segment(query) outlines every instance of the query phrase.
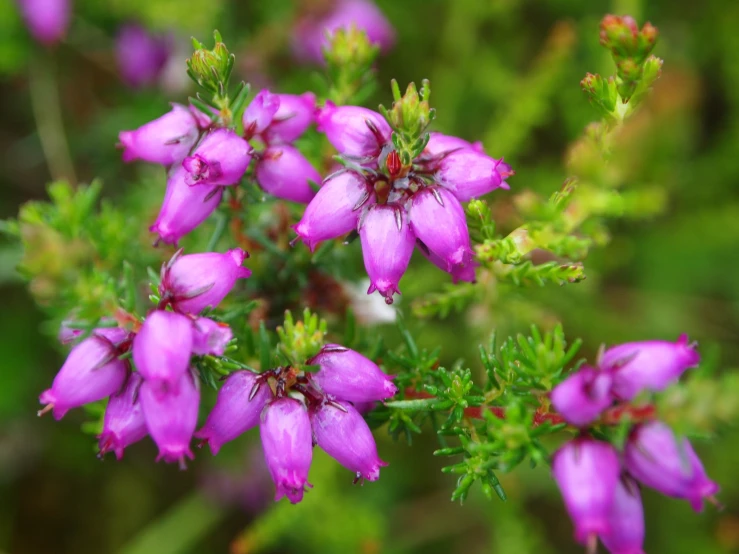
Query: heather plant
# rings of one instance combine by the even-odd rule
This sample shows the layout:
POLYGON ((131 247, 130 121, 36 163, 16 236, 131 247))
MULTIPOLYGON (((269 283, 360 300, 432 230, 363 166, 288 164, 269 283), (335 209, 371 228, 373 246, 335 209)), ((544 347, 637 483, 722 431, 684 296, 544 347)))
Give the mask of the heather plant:
MULTIPOLYGON (((242 471, 256 497, 233 485, 249 514, 245 530, 230 542, 233 553, 257 552, 286 545, 312 551, 411 551, 386 536, 391 532, 369 505, 400 499, 413 486, 392 474, 413 475, 414 456, 436 456, 448 498, 470 510, 491 510, 513 537, 500 551, 536 551, 537 532, 519 537, 531 517, 521 512, 529 479, 535 489, 557 490, 562 498, 546 506, 572 520, 564 548, 627 554, 643 553, 651 531, 644 518, 671 500, 641 501, 646 489, 716 514, 731 483, 714 476, 692 445, 707 444, 738 411, 736 378, 717 372, 715 348, 649 328, 624 337, 609 334, 609 325, 568 334, 558 314, 579 311, 596 318, 590 267, 629 226, 647 226, 670 205, 669 190, 658 184, 646 186, 627 164, 645 106, 651 102, 664 64, 654 53, 659 30, 628 16, 605 15, 600 22, 600 41, 614 74, 587 73, 579 84, 593 120, 568 149, 564 172, 535 186, 516 133, 543 108, 530 105, 528 82, 501 122, 501 138, 455 134, 444 125, 454 117, 434 108, 436 78, 406 85, 379 77, 382 57, 398 41, 391 24, 370 0, 339 0, 298 15, 288 44, 297 62, 315 65, 312 75, 287 88, 258 77, 254 86, 241 79, 244 67, 217 30, 211 42, 193 38, 191 52, 178 69, 192 81, 188 99, 159 104, 151 119, 117 127, 117 165, 137 176, 110 196, 99 181, 80 184, 69 173, 48 185, 48 200, 28 202, 1 229, 20 250, 18 270, 67 358, 39 395, 39 415, 50 412, 63 428, 74 415, 105 466, 124 464, 150 440, 157 451, 148 458, 193 473, 215 474, 219 458, 231 459, 243 444, 256 445, 259 462, 242 471), (356 519, 363 529, 346 532, 356 519)), ((226 511, 196 492, 124 552, 184 552, 205 537, 226 511)), ((173 35, 129 23, 117 33, 115 54, 123 83, 140 91, 159 82, 175 48, 173 35)), ((62 40, 71 5, 49 0, 55 10, 20 1, 29 32, 46 46, 62 40)), ((571 40, 562 29, 538 69, 544 81, 571 40)))

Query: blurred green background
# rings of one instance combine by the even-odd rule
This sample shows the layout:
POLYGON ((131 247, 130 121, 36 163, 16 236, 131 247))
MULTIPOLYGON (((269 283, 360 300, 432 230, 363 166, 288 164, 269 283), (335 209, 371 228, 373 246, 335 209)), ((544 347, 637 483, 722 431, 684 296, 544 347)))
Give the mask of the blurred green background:
MULTIPOLYGON (((586 71, 608 75, 614 72, 606 51, 598 45, 598 24, 604 13, 627 14, 656 25, 662 34, 655 53, 665 59, 663 74, 648 105, 629 123, 624 147, 611 163, 624 164, 635 183, 663 186, 669 198, 667 212, 649 221, 619 221, 611 226, 612 242, 586 259, 588 279, 580 284, 509 293, 511 297, 444 321, 414 322, 415 335, 423 346, 446 345, 445 360, 465 356, 473 362, 476 345, 495 327, 506 333, 524 330, 530 321, 562 320, 569 337, 585 339, 584 355, 592 356, 601 343, 689 335, 723 372, 739 366, 739 38, 739 3, 725 0, 524 1, 520 0, 377 0, 398 34, 396 46, 378 65, 380 88, 368 106, 389 102, 389 81, 431 80, 438 130, 483 142, 487 151, 513 165, 512 192, 494 197, 498 210, 511 209, 511 195, 528 188, 549 195, 568 177, 564 162, 569 146, 597 116, 578 86, 586 71)), ((0 552, 27 554, 268 552, 335 553, 548 553, 577 551, 561 501, 546 470, 518 470, 503 481, 510 500, 489 502, 475 492, 463 507, 449 502, 453 479, 438 472, 444 461, 430 456, 436 445, 432 432, 417 438, 412 445, 394 444, 381 429, 377 434, 381 456, 390 463, 379 482, 352 488, 349 473, 319 454, 310 475, 315 487, 300 506, 271 503, 272 488, 261 464, 256 432, 233 443, 215 460, 202 451, 186 472, 154 462, 155 448, 147 440, 127 451, 123 462, 96 459, 93 439, 79 430, 85 415, 73 412, 61 422, 36 417, 38 393, 49 385, 64 356, 14 268, 19 258, 18 247, 5 240, 0 257, 0 552)), ((0 0, 0 218, 14 217, 23 201, 43 198, 50 175, 37 125, 52 125, 57 102, 79 182, 102 178, 107 196, 115 199, 134 181, 161 175, 150 168, 123 165, 115 146, 118 130, 134 128, 164 112, 168 101, 184 101, 190 91, 183 79, 188 36, 207 38, 217 27, 236 56, 238 77, 288 93, 311 89, 313 69, 296 65, 288 52, 291 27, 301 6, 288 0, 76 0, 68 38, 51 53, 32 43, 10 0, 0 0), (159 86, 133 91, 119 81, 112 50, 116 28, 131 19, 161 31, 174 31, 185 44, 175 56, 181 69, 159 86)), ((739 459, 739 432, 721 427, 713 438, 697 443, 709 474, 721 484, 723 509, 694 514, 686 504, 645 491, 648 553, 739 553, 739 486, 734 476, 739 459)), ((441 275, 419 265, 404 280, 404 300, 442 283, 441 275)))

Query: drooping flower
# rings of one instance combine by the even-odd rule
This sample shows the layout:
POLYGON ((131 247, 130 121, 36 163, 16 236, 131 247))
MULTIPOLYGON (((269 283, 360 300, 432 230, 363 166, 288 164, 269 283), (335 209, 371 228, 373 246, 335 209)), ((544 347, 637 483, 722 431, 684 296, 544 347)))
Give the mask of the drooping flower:
POLYGON ((150 227, 150 231, 157 233, 161 241, 168 244, 175 244, 185 235, 193 230, 204 221, 213 213, 220 203, 223 191, 221 187, 215 186, 189 186, 186 181, 187 171, 182 166, 172 168, 168 176, 166 192, 160 212, 154 224, 150 227))
POLYGON ((660 391, 676 381, 689 368, 697 366, 700 360, 700 355, 695 349, 695 344, 691 344, 686 335, 682 335, 677 342, 663 341, 659 340, 627 343, 615 346, 606 350, 600 360, 600 367, 613 373, 613 390, 615 395, 622 400, 630 400, 643 391, 660 391))
POLYGON ((228 343, 231 339, 233 335, 231 329, 227 324, 215 321, 204 317, 200 317, 194 322, 193 331, 193 339, 192 352, 196 355, 207 355, 222 356, 228 343))
POLYGON ((317 384, 322 391, 343 400, 354 402, 370 402, 384 400, 393 396, 398 391, 390 377, 386 374, 372 361, 356 351, 334 344, 327 344, 309 363, 320 366, 320 370, 312 375, 313 382, 317 384))
POLYGON ((60 41, 65 35, 69 24, 71 13, 71 0, 18 0, 21 15, 31 34, 37 41, 45 45, 50 46, 60 41))
POLYGON ((245 134, 247 138, 262 134, 272 122, 280 106, 280 95, 272 94, 268 89, 263 89, 255 96, 245 110, 242 119, 245 134))
POLYGON ((461 203, 484 195, 497 188, 509 188, 498 169, 506 169, 506 176, 511 174, 510 166, 506 164, 472 148, 464 148, 450 153, 442 158, 435 174, 436 180, 451 192, 461 203))
POLYGON ((223 444, 236 438, 259 423, 260 416, 267 402, 271 400, 273 396, 268 383, 258 383, 256 374, 249 371, 238 371, 233 373, 228 377, 219 391, 216 403, 209 415, 202 429, 195 434, 196 438, 202 439, 207 442, 213 454, 217 454, 223 444))
POLYGON ((624 449, 624 463, 629 473, 642 483, 668 496, 688 500, 695 511, 702 511, 704 498, 710 498, 719 491, 718 485, 709 479, 700 460, 687 439, 678 439, 668 426, 658 420, 635 427, 624 449))
POLYGON ((200 130, 196 119, 187 107, 177 104, 172 104, 172 110, 166 114, 132 131, 120 131, 118 140, 123 148, 123 162, 130 162, 138 159, 167 166, 183 160, 197 140, 200 130))
POLYGON ((343 171, 335 174, 326 179, 321 187, 306 208, 300 222, 295 226, 295 230, 302 241, 313 251, 319 242, 326 240, 333 239, 346 234, 357 228, 362 208, 374 203, 374 191, 365 177, 354 171, 343 171))
POLYGON ((300 95, 286 94, 277 94, 279 101, 279 107, 269 125, 265 130, 264 137, 269 144, 284 143, 291 143, 301 136, 315 120, 316 98, 314 93, 307 92, 300 95))
POLYGON ((473 283, 476 282, 476 275, 475 268, 478 264, 472 259, 469 263, 453 265, 449 271, 447 262, 433 252, 421 241, 417 241, 417 245, 422 254, 431 262, 440 269, 450 274, 454 285, 460 281, 473 283))
POLYGON ((324 107, 319 110, 316 120, 318 132, 324 132, 328 140, 340 154, 351 157, 361 158, 378 156, 384 144, 389 143, 392 131, 388 123, 382 115, 366 108, 355 106, 337 106, 328 100, 324 107))
POLYGON ((117 35, 115 48, 116 58, 121 76, 128 85, 134 88, 138 88, 154 84, 159 77, 169 57, 171 49, 170 40, 166 37, 156 36, 140 25, 130 24, 121 27, 117 35))
POLYGON ((316 195, 311 186, 310 182, 318 184, 322 180, 320 175, 298 149, 290 145, 283 144, 269 147, 262 153, 255 172, 256 179, 262 189, 276 197, 296 202, 307 203, 316 195))
POLYGON ((159 448, 158 461, 162 459, 169 463, 178 461, 183 468, 185 457, 193 459, 193 455, 190 449, 190 442, 196 427, 199 408, 200 395, 198 381, 189 370, 180 377, 178 382, 172 387, 158 385, 147 380, 140 386, 139 395, 148 431, 159 448))
POLYGON ((609 515, 609 532, 599 536, 607 549, 611 554, 644 554, 643 546, 645 531, 643 508, 638 485, 630 476, 623 474, 616 487, 613 501, 609 515))
POLYGON ((393 294, 400 294, 399 283, 409 264, 415 244, 415 237, 408 222, 405 211, 397 205, 386 204, 382 205, 377 204, 370 207, 365 213, 359 228, 359 232, 362 248, 364 264, 371 283, 368 293, 379 291, 389 305, 393 301, 393 294))
POLYGON ((379 479, 380 467, 388 465, 379 458, 373 436, 367 424, 357 410, 350 403, 343 401, 335 401, 323 404, 315 410, 311 410, 310 417, 313 433, 316 443, 343 466, 355 473, 357 477, 372 481, 379 479))
POLYGON ((556 410, 568 423, 578 426, 585 426, 595 421, 598 417, 613 401, 611 393, 612 377, 609 372, 602 371, 586 366, 569 376, 552 390, 551 397, 552 404, 556 410))
POLYGON ((204 136, 191 155, 186 157, 183 161, 183 166, 187 172, 185 179, 188 185, 211 185, 228 186, 236 184, 241 180, 251 160, 251 147, 248 142, 229 129, 221 128, 216 128, 204 136))
POLYGON ((553 475, 563 497, 566 508, 575 528, 575 538, 580 544, 592 543, 597 535, 602 535, 610 532, 609 518, 615 495, 620 473, 618 456, 612 446, 607 443, 586 438, 580 438, 568 442, 554 454, 552 466, 553 475))
POLYGON ((312 437, 310 421, 306 408, 297 400, 285 397, 269 403, 263 413, 260 428, 260 434, 266 463, 276 487, 275 501, 286 495, 292 504, 302 501, 305 485, 311 486, 307 480, 312 457, 312 437))
POLYGON ((99 444, 100 456, 113 450, 118 460, 122 459, 125 448, 130 445, 144 438, 148 434, 141 404, 138 398, 140 388, 144 379, 137 373, 132 373, 128 378, 125 388, 121 391, 110 396, 105 412, 102 433, 99 437, 99 444))
POLYGON ((41 394, 39 400, 46 406, 42 412, 51 408, 55 419, 59 420, 71 409, 92 402, 100 400, 118 391, 125 381, 128 370, 127 362, 119 359, 118 345, 127 340, 130 334, 125 329, 115 328, 107 328, 93 331, 92 335, 81 342, 72 349, 53 382, 52 387, 41 394))
POLYGON ((170 300, 174 308, 183 313, 197 314, 208 307, 214 308, 228 295, 238 279, 249 277, 252 273, 241 265, 248 255, 245 251, 237 248, 221 254, 212 252, 175 256, 164 268, 159 290, 161 297, 170 300))
POLYGON ((175 387, 181 380, 182 376, 187 373, 193 348, 193 325, 189 318, 181 314, 162 310, 155 310, 147 315, 146 319, 133 341, 132 357, 137 369, 147 381, 156 384, 166 384, 171 388, 175 387))

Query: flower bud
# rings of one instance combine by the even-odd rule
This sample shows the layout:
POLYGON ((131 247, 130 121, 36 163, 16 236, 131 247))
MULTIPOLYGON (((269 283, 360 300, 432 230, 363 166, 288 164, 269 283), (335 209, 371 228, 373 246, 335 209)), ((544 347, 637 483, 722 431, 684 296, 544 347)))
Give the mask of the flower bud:
POLYGON ((118 359, 117 345, 129 338, 128 331, 118 328, 108 328, 103 331, 96 329, 91 336, 81 342, 71 350, 66 360, 54 379, 52 387, 41 394, 39 399, 41 403, 46 405, 42 413, 52 408, 54 418, 59 421, 68 410, 92 402, 100 400, 118 391, 124 383, 127 372, 127 365, 125 361, 118 359))
POLYGON ((594 536, 610 532, 609 517, 620 473, 618 456, 610 444, 592 439, 582 438, 569 441, 554 454, 552 466, 554 478, 562 494, 566 508, 575 528, 575 539, 582 544, 593 541, 594 536))
POLYGON ((369 481, 375 481, 379 478, 380 468, 388 465, 379 458, 373 436, 367 424, 359 413, 350 403, 343 401, 335 401, 341 408, 331 403, 325 403, 315 410, 311 411, 310 420, 316 444, 343 466, 356 474, 357 478, 363 478, 369 481))
POLYGON ((629 475, 622 475, 617 484, 614 497, 609 516, 610 531, 600 536, 603 543, 611 554, 644 554, 643 546, 645 531, 643 508, 639 488, 636 482, 629 475))
POLYGON ((661 340, 626 343, 607 349, 600 358, 600 367, 613 373, 613 392, 616 397, 623 400, 630 400, 644 390, 655 392, 663 390, 672 383, 676 382, 686 369, 697 366, 701 357, 695 349, 695 344, 690 344, 686 335, 682 335, 676 343, 661 340))
POLYGON ((156 461, 163 459, 166 463, 179 462, 183 470, 185 457, 194 459, 189 445, 196 426, 199 408, 200 395, 198 382, 191 372, 187 371, 180 377, 178 382, 173 387, 161 386, 147 380, 140 387, 139 395, 148 431, 160 450, 156 461))
POLYGON ((326 134, 328 140, 340 154, 351 157, 364 157, 377 156, 384 145, 390 141, 392 130, 382 115, 366 108, 354 106, 337 106, 328 100, 324 107, 317 112, 317 130, 326 134))
POLYGON ((267 383, 258 383, 256 374, 245 370, 234 372, 228 377, 219 391, 216 403, 209 415, 202 429, 195 434, 196 438, 203 439, 209 446, 213 455, 217 454, 223 444, 236 438, 259 423, 260 415, 268 401, 272 399, 272 393, 267 383))
POLYGON ((389 398, 396 394, 397 390, 390 377, 383 372, 375 363, 356 351, 334 344, 327 344, 309 363, 320 366, 320 371, 311 374, 313 381, 324 392, 342 400, 353 402, 370 402, 384 400, 389 398))
POLYGON ((175 309, 184 313, 197 314, 208 307, 215 308, 229 293, 239 278, 245 278, 251 275, 250 270, 241 265, 248 254, 237 247, 222 254, 213 252, 175 256, 166 264, 159 289, 161 296, 170 300, 175 309))
MULTIPOLYGON (((460 202, 468 201, 488 193, 497 188, 505 188, 509 186, 503 182, 501 174, 497 169, 501 162, 473 149, 468 148, 455 151, 448 154, 440 161, 438 169, 435 174, 436 180, 446 188, 451 191, 460 202)), ((510 172, 510 167, 505 164, 506 169, 510 172)))
POLYGON ((207 355, 222 356, 228 343, 233 336, 230 327, 225 323, 217 322, 209 318, 201 317, 194 322, 193 331, 193 339, 192 354, 202 356, 207 355))
POLYGON ((153 84, 159 77, 170 55, 170 41, 163 37, 158 37, 151 34, 144 28, 138 25, 125 25, 120 28, 116 38, 115 51, 117 63, 123 80, 131 87, 136 88, 153 84))
POLYGON ((237 184, 243 176, 251 160, 251 147, 248 142, 229 129, 217 128, 208 133, 197 146, 191 156, 185 158, 182 165, 188 173, 186 179, 187 185, 220 185, 227 186, 237 184))
POLYGON ((31 34, 36 40, 45 45, 49 46, 60 41, 66 33, 69 24, 71 12, 71 5, 70 0, 18 0, 21 15, 31 34))
POLYGON ((265 140, 271 144, 280 143, 291 143, 301 136, 314 121, 315 117, 316 101, 315 93, 307 92, 301 95, 283 94, 276 95, 279 99, 279 107, 271 123, 267 128, 264 134, 265 140))
POLYGON ((374 190, 364 176, 354 171, 344 171, 335 174, 326 179, 314 197, 307 206, 299 223, 295 226, 295 230, 302 241, 313 251, 318 243, 325 240, 333 239, 348 233, 357 228, 361 211, 364 206, 373 204, 375 200, 374 190))
POLYGON ((585 426, 595 421, 604 410, 609 407, 613 400, 611 393, 612 378, 610 373, 586 366, 569 376, 552 390, 551 395, 552 404, 558 413, 569 423, 576 426, 585 426))
POLYGON ((110 396, 105 412, 102 433, 99 437, 99 448, 101 456, 113 450, 117 459, 122 459, 125 448, 130 445, 144 438, 148 434, 141 404, 138 398, 140 387, 144 381, 139 373, 132 373, 129 377, 125 387, 122 391, 110 396))
POLYGON ((393 303, 393 293, 401 294, 398 285, 409 264, 415 243, 415 238, 409 224, 404 210, 396 204, 372 205, 366 212, 360 225, 359 231, 365 267, 371 282, 368 292, 370 294, 376 290, 383 296, 388 304, 393 303))
POLYGON ((269 90, 263 89, 255 96, 245 110, 242 118, 245 134, 248 138, 263 133, 272 122, 280 106, 280 95, 276 94, 272 94, 269 90))
POLYGON ((311 486, 307 481, 312 458, 312 436, 309 416, 304 406, 293 398, 280 398, 267 405, 262 416, 260 434, 266 463, 276 487, 275 501, 286 495, 292 504, 302 501, 305 485, 311 486))
POLYGON ((294 147, 290 145, 269 146, 263 153, 256 167, 256 179, 262 189, 276 197, 296 202, 307 203, 316 195, 309 181, 319 184, 322 179, 320 175, 305 157, 294 147))
POLYGON ((158 384, 166 383, 174 388, 181 378, 188 370, 193 347, 193 326, 189 318, 181 314, 160 310, 156 310, 148 314, 141 328, 135 337, 133 343, 132 357, 136 368, 146 380, 158 384))
POLYGON ((410 211, 410 227, 415 237, 424 243, 428 249, 442 259, 446 265, 445 270, 451 272, 455 266, 466 266, 471 264, 474 256, 472 249, 464 210, 458 200, 448 191, 439 187, 428 187, 419 191, 412 197, 410 211))
POLYGON ((119 136, 119 142, 123 149, 123 162, 129 162, 138 159, 167 166, 183 160, 197 140, 199 133, 197 121, 187 107, 172 103, 172 111, 132 131, 120 131, 119 136))
POLYGON ((702 511, 703 498, 712 497, 719 489, 718 485, 708 478, 701 462, 687 439, 678 439, 668 425, 655 421, 640 425, 633 430, 624 450, 624 461, 628 472, 642 483, 668 496, 688 500, 695 511, 702 511))

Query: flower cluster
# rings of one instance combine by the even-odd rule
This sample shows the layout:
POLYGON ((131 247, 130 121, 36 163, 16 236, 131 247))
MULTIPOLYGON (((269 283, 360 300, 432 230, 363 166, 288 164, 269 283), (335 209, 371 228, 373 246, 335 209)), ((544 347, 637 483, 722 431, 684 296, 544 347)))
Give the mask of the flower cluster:
POLYGON ((403 166, 392 141, 393 130, 381 114, 357 106, 336 106, 328 101, 317 115, 318 129, 340 153, 349 167, 328 176, 295 228, 299 238, 312 250, 322 241, 335 238, 356 230, 361 240, 365 267, 371 282, 368 293, 379 291, 389 305, 395 293, 400 293, 399 282, 407 268, 415 245, 434 264, 451 275, 454 281, 475 281, 474 257, 464 210, 461 203, 483 195, 497 188, 508 188, 505 179, 514 173, 508 165, 485 154, 478 145, 473 145, 462 139, 431 132, 424 150, 410 165, 403 166))
POLYGON ((339 345, 329 344, 307 362, 320 368, 316 374, 299 371, 292 367, 280 367, 257 374, 244 370, 230 375, 219 392, 216 404, 202 429, 194 435, 209 445, 213 455, 217 454, 222 445, 258 425, 267 466, 276 486, 275 501, 285 496, 293 503, 301 501, 306 486, 310 487, 308 477, 314 443, 356 475, 356 479, 378 480, 380 467, 386 465, 378 456, 373 436, 359 410, 362 404, 388 399, 398 391, 388 376, 373 362, 359 353, 339 345))
MULTIPOLYGON (((688 500, 696 511, 701 510, 704 498, 711 498, 718 490, 718 486, 708 478, 700 461, 687 440, 678 438, 666 424, 655 420, 637 424, 631 431, 621 454, 609 443, 589 437, 585 432, 559 449, 553 457, 553 473, 575 527, 575 539, 594 548, 598 537, 612 554, 630 554, 643 552, 644 520, 638 482, 669 496, 688 500)), ((622 344, 606 350, 600 358, 598 368, 585 367, 569 377, 551 392, 552 405, 569 424, 584 428, 596 421, 603 411, 615 402, 630 401, 643 391, 659 391, 677 380, 682 373, 699 362, 699 355, 685 335, 675 343, 664 341, 650 341, 622 344)))

